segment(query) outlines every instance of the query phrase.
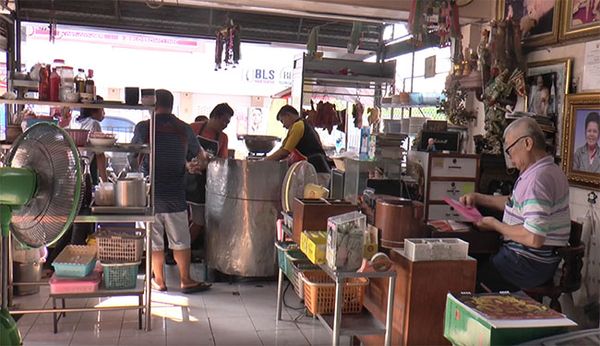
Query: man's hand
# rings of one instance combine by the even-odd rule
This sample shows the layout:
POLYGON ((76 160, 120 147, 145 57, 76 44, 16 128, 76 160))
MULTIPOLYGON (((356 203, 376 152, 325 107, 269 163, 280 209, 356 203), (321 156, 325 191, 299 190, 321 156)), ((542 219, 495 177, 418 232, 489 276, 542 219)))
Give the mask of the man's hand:
POLYGON ((460 197, 459 200, 462 204, 468 207, 475 207, 477 204, 477 193, 469 193, 460 197))
POLYGON ((479 229, 485 231, 496 231, 498 230, 497 226, 499 223, 499 221, 493 217, 492 217, 486 216, 488 217, 484 217, 474 225, 479 229))
POLYGON ((199 174, 203 172, 207 168, 210 158, 206 151, 202 150, 197 154, 199 155, 195 157, 190 161, 186 163, 186 167, 189 173, 194 174, 199 174))

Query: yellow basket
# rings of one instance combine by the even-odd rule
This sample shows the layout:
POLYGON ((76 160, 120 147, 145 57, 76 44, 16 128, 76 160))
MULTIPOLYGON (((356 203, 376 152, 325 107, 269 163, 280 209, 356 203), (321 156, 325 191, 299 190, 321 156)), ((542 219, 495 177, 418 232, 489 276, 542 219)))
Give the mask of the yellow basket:
MULTIPOLYGON (((305 305, 309 312, 314 315, 319 314, 330 314, 334 313, 335 305, 335 283, 324 271, 305 271, 300 274, 304 283, 304 299, 305 305)), ((361 313, 363 306, 365 290, 369 282, 368 278, 349 278, 345 280, 342 292, 342 298, 343 304, 342 309, 342 313, 361 313)))

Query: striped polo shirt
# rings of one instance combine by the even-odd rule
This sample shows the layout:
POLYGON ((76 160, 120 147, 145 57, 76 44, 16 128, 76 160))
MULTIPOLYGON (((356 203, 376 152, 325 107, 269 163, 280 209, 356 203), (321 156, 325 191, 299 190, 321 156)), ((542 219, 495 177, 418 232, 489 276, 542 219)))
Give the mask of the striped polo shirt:
POLYGON ((507 203, 504 211, 503 222, 510 225, 522 224, 526 230, 545 238, 543 247, 539 249, 531 248, 510 240, 505 236, 506 245, 512 250, 524 256, 547 264, 560 261, 553 248, 567 245, 570 231, 569 188, 568 180, 563 172, 554 162, 552 156, 547 156, 537 161, 523 172, 522 172, 515 184, 512 194, 507 203))

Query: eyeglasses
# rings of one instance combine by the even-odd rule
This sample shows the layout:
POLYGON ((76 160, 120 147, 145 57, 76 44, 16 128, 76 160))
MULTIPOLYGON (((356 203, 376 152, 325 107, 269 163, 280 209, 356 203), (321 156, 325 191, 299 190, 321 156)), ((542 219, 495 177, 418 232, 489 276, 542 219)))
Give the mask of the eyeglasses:
POLYGON ((512 148, 522 139, 529 137, 528 135, 524 135, 515 140, 512 144, 507 147, 504 151, 508 157, 511 157, 510 150, 512 148))

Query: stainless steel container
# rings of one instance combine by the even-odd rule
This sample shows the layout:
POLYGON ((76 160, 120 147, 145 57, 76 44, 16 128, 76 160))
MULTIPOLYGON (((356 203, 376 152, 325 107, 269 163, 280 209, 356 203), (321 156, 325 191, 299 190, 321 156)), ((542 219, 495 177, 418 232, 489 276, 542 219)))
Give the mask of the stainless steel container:
POLYGON ((288 165, 284 162, 232 160, 217 159, 209 164, 207 171, 206 206, 206 246, 208 267, 215 269, 225 274, 249 277, 262 277, 274 275, 276 267, 275 260, 274 243, 276 235, 276 221, 281 209, 281 187, 288 165))
POLYGON ((131 178, 117 180, 115 187, 115 194, 116 206, 121 207, 142 207, 146 206, 146 201, 147 197, 146 190, 146 185, 145 180, 141 179, 131 178))

